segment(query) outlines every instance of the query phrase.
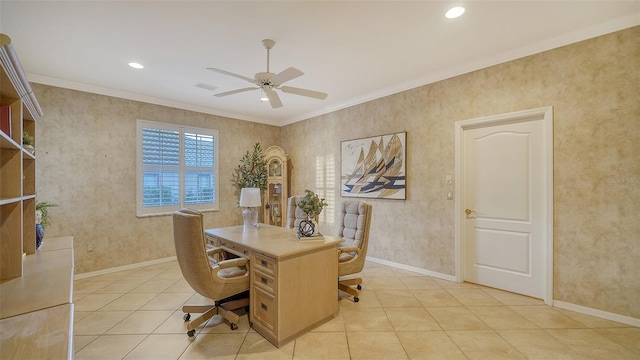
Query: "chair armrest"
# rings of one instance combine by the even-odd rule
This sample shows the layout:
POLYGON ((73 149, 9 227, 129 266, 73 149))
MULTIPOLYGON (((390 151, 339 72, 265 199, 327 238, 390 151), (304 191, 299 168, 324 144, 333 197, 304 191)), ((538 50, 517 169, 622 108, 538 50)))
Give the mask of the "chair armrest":
POLYGON ((232 267, 236 267, 247 266, 249 261, 247 260, 249 259, 244 258, 240 257, 242 258, 236 258, 222 261, 217 264, 221 269, 232 267))
POLYGON ((347 247, 342 247, 338 248, 338 249, 340 253, 347 252, 349 253, 354 252, 358 255, 360 255, 361 250, 360 249, 356 247, 349 246, 347 247))

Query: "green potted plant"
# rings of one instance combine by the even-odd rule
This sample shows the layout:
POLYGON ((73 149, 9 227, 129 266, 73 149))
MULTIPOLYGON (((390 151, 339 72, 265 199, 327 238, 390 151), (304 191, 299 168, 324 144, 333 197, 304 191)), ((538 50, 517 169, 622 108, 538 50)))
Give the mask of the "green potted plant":
POLYGON ((316 193, 308 189, 305 189, 305 195, 301 201, 297 205, 304 212, 308 219, 308 220, 301 222, 299 226, 298 235, 300 237, 304 236, 308 237, 313 236, 319 236, 317 222, 318 224, 318 218, 324 207, 328 206, 324 198, 320 198, 316 193))
POLYGON ((43 202, 37 202, 36 205, 36 250, 42 245, 44 234, 44 230, 51 222, 51 217, 49 211, 50 207, 55 207, 58 205, 49 203, 45 201, 43 202))
POLYGON ((32 153, 35 151, 34 144, 35 144, 34 139, 34 137, 30 135, 26 130, 25 132, 24 130, 22 139, 23 147, 28 150, 32 153))

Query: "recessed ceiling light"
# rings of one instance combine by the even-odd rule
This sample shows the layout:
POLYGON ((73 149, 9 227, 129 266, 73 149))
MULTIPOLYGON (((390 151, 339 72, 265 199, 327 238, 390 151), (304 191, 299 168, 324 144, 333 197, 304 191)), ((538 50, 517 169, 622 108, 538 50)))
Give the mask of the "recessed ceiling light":
POLYGON ((447 19, 452 19, 456 18, 460 16, 465 13, 465 8, 460 6, 455 6, 457 7, 453 7, 447 11, 445 15, 447 19))
POLYGON ((144 67, 144 66, 138 63, 134 62, 130 62, 128 65, 133 68, 138 69, 143 69, 144 67))

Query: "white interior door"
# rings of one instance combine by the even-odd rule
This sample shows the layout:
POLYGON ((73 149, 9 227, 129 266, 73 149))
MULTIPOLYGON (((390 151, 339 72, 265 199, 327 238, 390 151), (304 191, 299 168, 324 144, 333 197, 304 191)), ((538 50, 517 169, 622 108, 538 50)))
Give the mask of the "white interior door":
POLYGON ((551 234, 548 214, 550 194, 548 142, 544 119, 526 119, 517 122, 494 124, 463 129, 462 142, 462 215, 463 280, 547 300, 548 248, 551 234))

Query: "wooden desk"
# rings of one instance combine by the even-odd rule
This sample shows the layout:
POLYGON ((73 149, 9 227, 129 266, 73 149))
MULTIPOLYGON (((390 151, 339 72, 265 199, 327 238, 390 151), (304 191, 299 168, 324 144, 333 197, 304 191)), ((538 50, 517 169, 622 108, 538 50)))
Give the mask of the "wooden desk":
POLYGON ((207 238, 215 244, 236 255, 250 258, 250 318, 251 326, 274 345, 279 347, 331 319, 338 314, 338 257, 337 248, 342 239, 324 235, 324 241, 298 242, 295 230, 263 224, 259 224, 258 228, 246 229, 242 226, 204 230, 207 238))

